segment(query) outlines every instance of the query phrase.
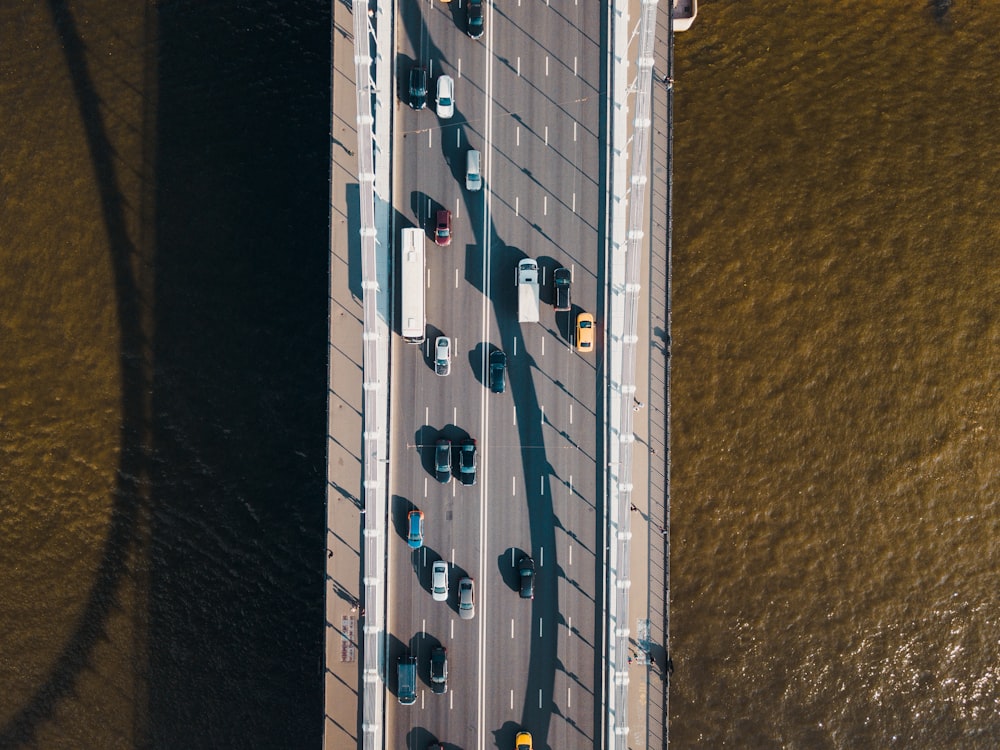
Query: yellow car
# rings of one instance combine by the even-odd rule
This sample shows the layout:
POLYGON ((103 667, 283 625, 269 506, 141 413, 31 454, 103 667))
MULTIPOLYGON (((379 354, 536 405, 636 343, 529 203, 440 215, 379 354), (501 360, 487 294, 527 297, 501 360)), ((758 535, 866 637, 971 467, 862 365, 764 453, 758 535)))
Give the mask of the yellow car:
POLYGON ((576 331, 576 350, 582 352, 589 352, 593 351, 594 343, 594 325, 595 319, 593 315, 589 313, 583 312, 577 316, 576 331))
POLYGON ((515 738, 515 750, 532 750, 532 738, 530 733, 522 731, 523 732, 518 732, 515 738))

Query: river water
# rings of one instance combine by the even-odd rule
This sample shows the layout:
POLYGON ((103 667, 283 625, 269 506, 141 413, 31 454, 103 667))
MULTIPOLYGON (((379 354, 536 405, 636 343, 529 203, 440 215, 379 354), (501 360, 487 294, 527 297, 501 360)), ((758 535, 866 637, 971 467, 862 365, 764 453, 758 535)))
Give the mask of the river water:
POLYGON ((683 748, 992 748, 1000 744, 1000 594, 1000 202, 997 198, 1000 146, 1000 6, 988 1, 956 0, 942 19, 923 1, 761 2, 703 2, 694 29, 677 37, 676 72, 672 532, 671 744, 683 748))
POLYGON ((318 748, 322 731, 323 570, 325 562, 325 446, 330 6, 324 2, 199 1, 147 3, 51 0, 0 4, 0 571, 0 748, 318 748))
MULTIPOLYGON (((0 633, 0 748, 307 748, 320 742, 324 493, 329 6, 319 2, 50 2, 0 5, 0 231, 0 633)), ((674 284, 673 556, 671 737, 676 747, 994 747, 998 742, 998 410, 1000 351, 997 176, 1000 171, 1000 12, 991 3, 957 0, 943 21, 918 1, 795 3, 703 2, 694 29, 678 39, 674 284)))

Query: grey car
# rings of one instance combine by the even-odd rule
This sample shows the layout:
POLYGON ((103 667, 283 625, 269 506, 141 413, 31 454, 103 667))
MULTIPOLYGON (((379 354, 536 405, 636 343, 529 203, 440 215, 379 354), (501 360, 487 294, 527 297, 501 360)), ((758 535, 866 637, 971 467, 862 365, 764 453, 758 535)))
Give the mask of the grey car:
POLYGON ((437 646, 432 649, 430 659, 430 672, 432 692, 436 694, 443 694, 447 693, 448 668, 447 655, 447 650, 441 646, 437 646))
POLYGON ((436 440, 435 455, 435 475, 437 480, 442 483, 449 483, 452 475, 451 461, 452 455, 452 445, 450 440, 443 438, 436 440))
POLYGON ((464 620, 474 619, 475 613, 475 605, 474 582, 472 578, 464 577, 458 581, 459 601, 458 609, 460 618, 464 620))

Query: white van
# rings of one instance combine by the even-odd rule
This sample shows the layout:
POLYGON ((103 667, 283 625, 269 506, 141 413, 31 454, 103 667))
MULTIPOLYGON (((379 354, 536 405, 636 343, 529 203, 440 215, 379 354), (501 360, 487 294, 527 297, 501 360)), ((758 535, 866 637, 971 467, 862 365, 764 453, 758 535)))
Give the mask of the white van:
POLYGON ((466 185, 467 190, 474 191, 480 190, 482 186, 481 167, 481 152, 477 150, 469 150, 467 154, 466 185))

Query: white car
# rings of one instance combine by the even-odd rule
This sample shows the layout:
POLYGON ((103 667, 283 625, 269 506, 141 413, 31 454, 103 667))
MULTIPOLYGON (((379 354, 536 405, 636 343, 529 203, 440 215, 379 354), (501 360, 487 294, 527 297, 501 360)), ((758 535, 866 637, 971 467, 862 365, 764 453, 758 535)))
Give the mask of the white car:
POLYGON ((450 339, 446 336, 439 336, 436 340, 435 349, 436 353, 435 360, 435 371, 438 376, 447 376, 450 372, 450 362, 451 358, 450 347, 450 339))
POLYGON ((438 560, 433 563, 432 568, 432 578, 431 587, 432 597, 434 601, 447 601, 448 597, 448 564, 443 560, 438 560))
POLYGON ((454 114, 454 81, 449 75, 443 75, 438 78, 436 96, 436 107, 438 116, 443 119, 451 118, 454 114))

